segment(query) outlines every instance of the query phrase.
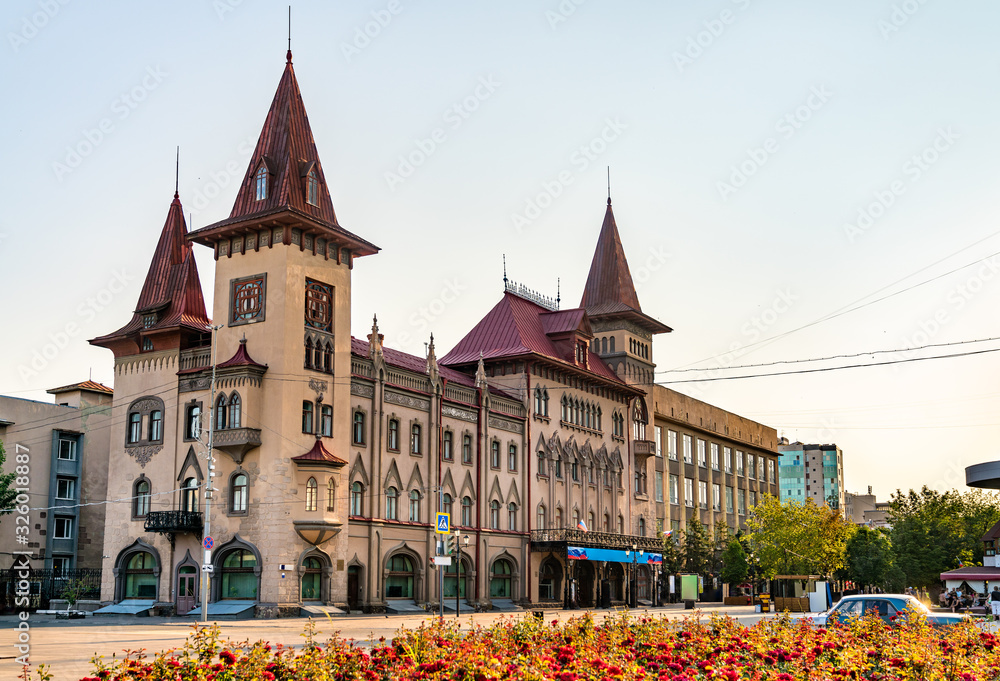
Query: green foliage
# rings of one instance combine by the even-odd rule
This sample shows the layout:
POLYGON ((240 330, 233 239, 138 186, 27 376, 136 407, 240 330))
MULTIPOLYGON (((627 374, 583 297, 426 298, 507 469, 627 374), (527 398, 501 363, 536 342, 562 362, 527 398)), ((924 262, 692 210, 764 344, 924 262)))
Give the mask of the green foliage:
MULTIPOLYGON (((11 466, 11 472, 7 473, 0 473, 0 516, 13 512, 15 501, 17 494, 14 488, 16 474, 11 466)), ((0 441, 0 471, 4 470, 4 466, 6 459, 6 452, 2 441, 0 441)))
POLYGON ((746 581, 749 573, 749 565, 747 555, 740 541, 733 537, 722 556, 722 563, 721 578, 724 583, 733 584, 739 584, 746 581))
POLYGON ((893 570, 894 561, 891 541, 887 533, 881 530, 867 527, 860 527, 848 541, 846 547, 846 559, 844 569, 845 577, 863 587, 878 587, 887 588, 890 575, 898 579, 898 573, 893 570))
POLYGON ((681 572, 683 565, 683 550, 680 542, 680 538, 676 537, 672 534, 668 535, 660 533, 660 538, 663 545, 662 554, 662 571, 666 574, 673 574, 681 572))
POLYGON ((845 521, 838 511, 816 505, 812 498, 803 503, 788 501, 783 503, 771 495, 765 495, 747 519, 747 540, 762 576, 770 580, 780 574, 812 575, 829 576, 844 565, 847 541, 856 527, 845 521))
POLYGON ((983 553, 982 537, 1000 518, 1000 494, 976 490, 962 494, 955 490, 942 493, 924 486, 919 492, 911 490, 907 493, 898 491, 891 497, 888 521, 892 527, 890 535, 896 563, 902 571, 909 586, 930 587, 938 584, 940 573, 958 567, 959 561, 972 565, 982 563, 983 553))
POLYGON ((714 553, 714 547, 712 539, 707 530, 697 517, 692 517, 688 522, 684 532, 683 547, 683 554, 684 570, 689 573, 705 576, 712 573, 714 553))

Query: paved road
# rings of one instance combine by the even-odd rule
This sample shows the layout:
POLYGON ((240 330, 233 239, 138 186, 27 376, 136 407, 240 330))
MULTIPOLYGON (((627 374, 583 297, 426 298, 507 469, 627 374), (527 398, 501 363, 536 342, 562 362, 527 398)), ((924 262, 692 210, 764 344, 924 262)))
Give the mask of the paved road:
MULTIPOLYGON (((192 630, 192 621, 185 618, 136 618, 112 617, 71 621, 55 620, 53 616, 31 616, 31 662, 51 665, 55 681, 76 681, 91 672, 90 659, 95 655, 111 656, 124 650, 144 649, 151 653, 180 646, 192 630)), ((389 616, 350 616, 316 620, 319 641, 324 641, 336 631, 342 638, 352 638, 368 643, 383 637, 390 639, 402 628, 414 628, 430 618, 426 615, 393 615, 389 616)), ((225 638, 238 641, 263 639, 292 646, 300 646, 303 641, 301 636, 306 620, 302 618, 231 621, 218 622, 225 638)), ((696 613, 725 613, 749 625, 767 615, 755 614, 752 607, 708 607, 702 610, 686 611, 677 605, 633 612, 659 617, 679 618, 696 613)), ((17 620, 13 617, 0 617, 0 679, 13 679, 22 671, 13 659, 17 620)), ((476 625, 488 625, 504 617, 526 617, 531 613, 481 613, 462 615, 459 619, 464 629, 476 625)), ((583 611, 546 610, 546 621, 567 619, 583 611)), ((594 617, 599 621, 618 610, 597 610, 594 617)), ((456 619, 452 613, 447 619, 456 619)))

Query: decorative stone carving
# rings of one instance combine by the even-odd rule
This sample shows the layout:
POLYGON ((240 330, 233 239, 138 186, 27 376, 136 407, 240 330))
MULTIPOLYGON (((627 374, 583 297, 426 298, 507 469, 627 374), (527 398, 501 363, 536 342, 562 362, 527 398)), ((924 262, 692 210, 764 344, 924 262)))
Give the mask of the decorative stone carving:
POLYGON ((136 460, 143 469, 150 459, 162 449, 162 445, 143 445, 145 446, 131 447, 126 447, 125 449, 126 453, 136 459, 136 460))
POLYGON ((384 398, 385 402, 396 404, 426 411, 430 409, 430 401, 422 399, 387 391, 384 398))
POLYGON ((443 416, 448 416, 473 423, 477 421, 477 413, 465 410, 449 405, 445 405, 442 409, 443 416))
POLYGON ((311 378, 308 385, 317 395, 321 396, 327 392, 328 384, 324 381, 315 378, 311 378))
POLYGON ((523 424, 517 423, 494 417, 490 417, 488 422, 490 427, 508 431, 515 433, 523 433, 523 424))
POLYGON ((374 396, 374 390, 373 386, 363 385, 364 384, 351 383, 351 394, 353 395, 370 398, 374 396))

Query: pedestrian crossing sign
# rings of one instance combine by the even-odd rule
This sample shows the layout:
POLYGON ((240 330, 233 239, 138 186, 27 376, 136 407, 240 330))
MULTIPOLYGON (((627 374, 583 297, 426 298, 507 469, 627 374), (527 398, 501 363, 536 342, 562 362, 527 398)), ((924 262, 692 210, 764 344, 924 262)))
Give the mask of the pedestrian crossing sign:
POLYGON ((450 533, 450 513, 438 512, 436 518, 436 533, 446 534, 450 533))

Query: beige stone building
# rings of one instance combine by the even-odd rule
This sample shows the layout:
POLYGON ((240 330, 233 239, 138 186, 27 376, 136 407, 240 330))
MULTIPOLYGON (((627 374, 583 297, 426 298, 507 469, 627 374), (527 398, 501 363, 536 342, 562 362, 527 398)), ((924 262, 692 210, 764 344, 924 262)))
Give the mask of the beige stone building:
MULTIPOLYGON (((426 358, 386 348, 377 321, 364 339, 351 337, 351 273, 357 259, 379 250, 338 223, 292 67, 290 55, 229 218, 188 234, 176 192, 132 320, 121 329, 90 342, 114 351, 116 390, 110 430, 111 471, 108 498, 131 498, 131 503, 110 505, 104 540, 104 597, 111 612, 200 613, 200 580, 210 574, 210 616, 274 616, 333 606, 369 611, 425 609, 444 596, 478 607, 511 607, 517 603, 595 604, 657 599, 659 526, 690 516, 651 496, 648 480, 658 458, 653 429, 672 425, 773 463, 773 431, 667 390, 653 389, 652 337, 671 329, 640 311, 609 200, 580 307, 567 310, 508 281, 502 299, 439 361, 432 337, 426 358), (191 244, 212 247, 216 260, 213 315, 205 309, 191 244), (461 536, 461 559, 438 567, 437 513, 447 513, 461 536), (203 548, 206 519, 213 545, 207 556, 203 548)), ((731 485, 759 493, 765 488, 733 473, 731 485)))

